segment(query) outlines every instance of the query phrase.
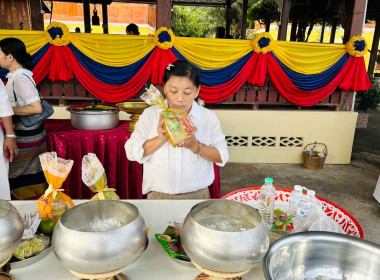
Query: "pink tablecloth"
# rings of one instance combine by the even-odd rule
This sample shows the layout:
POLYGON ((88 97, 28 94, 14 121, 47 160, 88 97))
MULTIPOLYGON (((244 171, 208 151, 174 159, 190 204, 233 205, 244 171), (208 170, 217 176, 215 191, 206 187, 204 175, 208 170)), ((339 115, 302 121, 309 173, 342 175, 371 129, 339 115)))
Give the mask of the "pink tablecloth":
MULTIPOLYGON (((127 159, 125 154, 124 145, 129 138, 131 133, 127 131, 129 125, 129 121, 121 121, 117 128, 106 130, 94 131, 74 129, 71 125, 70 120, 61 120, 49 119, 44 122, 47 133, 47 145, 49 151, 56 151, 58 156, 67 159, 71 159, 75 161, 71 172, 63 185, 66 194, 75 199, 89 199, 94 195, 90 189, 84 185, 81 179, 81 165, 83 156, 89 153, 95 153, 104 166, 107 177, 109 188, 115 188, 121 199, 139 199, 143 198, 142 191, 142 165, 136 162, 132 162, 127 159)), ((210 186, 210 194, 212 198, 220 198, 220 185, 219 168, 215 165, 215 179, 213 185, 210 186)))

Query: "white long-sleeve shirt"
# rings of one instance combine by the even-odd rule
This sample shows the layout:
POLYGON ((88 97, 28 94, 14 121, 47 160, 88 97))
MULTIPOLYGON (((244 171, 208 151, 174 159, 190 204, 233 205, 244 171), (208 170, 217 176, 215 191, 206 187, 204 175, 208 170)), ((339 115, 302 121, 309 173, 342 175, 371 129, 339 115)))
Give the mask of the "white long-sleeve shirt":
MULTIPOLYGON (((132 161, 136 161, 144 165, 143 172, 143 195, 153 191, 169 194, 178 194, 192 192, 205 188, 212 184, 215 176, 212 162, 196 155, 189 149, 182 147, 173 148, 168 141, 150 155, 143 157, 144 150, 142 146, 146 141, 155 137, 158 135, 157 130, 161 109, 156 107, 150 107, 144 110, 137 123, 130 139, 126 142, 125 147, 127 158, 132 161)), ((206 145, 215 147, 219 151, 222 161, 218 166, 224 166, 229 157, 225 135, 222 133, 220 123, 215 113, 208 109, 204 108, 193 102, 189 116, 197 128, 195 135, 198 141, 206 145)))

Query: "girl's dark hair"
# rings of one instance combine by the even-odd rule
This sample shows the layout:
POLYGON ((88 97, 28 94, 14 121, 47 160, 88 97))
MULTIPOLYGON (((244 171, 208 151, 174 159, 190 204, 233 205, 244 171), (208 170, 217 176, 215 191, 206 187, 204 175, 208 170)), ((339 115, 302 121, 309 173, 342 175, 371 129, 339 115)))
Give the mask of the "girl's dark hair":
POLYGON ((19 64, 20 64, 25 68, 29 70, 32 70, 34 66, 33 63, 31 55, 27 53, 25 45, 20 39, 16 38, 6 38, 0 41, 0 48, 2 52, 6 55, 7 55, 11 54, 16 60, 19 64))
POLYGON ((128 32, 132 32, 134 35, 138 35, 140 34, 139 29, 137 25, 133 23, 129 24, 126 28, 127 33, 128 32))
POLYGON ((165 70, 163 77, 163 81, 164 85, 169 80, 171 76, 177 76, 188 77, 194 84, 197 88, 200 86, 200 82, 199 71, 189 63, 186 61, 179 61, 179 60, 171 64, 169 64, 165 70))

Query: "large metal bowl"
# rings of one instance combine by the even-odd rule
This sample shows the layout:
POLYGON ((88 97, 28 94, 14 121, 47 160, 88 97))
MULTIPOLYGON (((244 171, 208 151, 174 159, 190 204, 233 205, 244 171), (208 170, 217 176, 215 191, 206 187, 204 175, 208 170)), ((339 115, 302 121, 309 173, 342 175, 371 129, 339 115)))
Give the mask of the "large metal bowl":
POLYGON ((204 268, 218 272, 235 273, 249 270, 262 260, 269 246, 269 239, 267 230, 258 211, 254 208, 248 205, 238 202, 227 200, 209 200, 196 204, 190 211, 185 219, 182 230, 181 239, 184 248, 187 254, 195 263, 204 268), (210 225, 215 225, 227 222, 229 225, 244 226, 245 230, 241 231, 220 231, 221 227, 214 229, 210 228, 210 225))
POLYGON ((65 267, 75 272, 96 274, 103 273, 112 272, 128 265, 144 250, 147 240, 147 233, 145 223, 136 206, 130 203, 113 200, 101 200, 84 203, 74 207, 65 212, 58 222, 53 233, 52 246, 55 254, 65 267), (104 231, 97 231, 89 232, 90 228, 94 228, 93 225, 110 219, 114 219, 120 222, 121 226, 115 229, 104 231))
POLYGON ((380 279, 380 245, 355 237, 336 233, 326 232, 303 232, 289 235, 278 240, 271 245, 264 259, 264 271, 266 279, 271 280, 306 279, 315 279, 319 276, 325 279, 335 280, 339 279, 352 280, 376 280, 380 279))
POLYGON ((15 249, 19 244, 22 238, 24 227, 23 220, 16 208, 7 201, 5 200, 0 200, 0 263, 12 255, 15 249))

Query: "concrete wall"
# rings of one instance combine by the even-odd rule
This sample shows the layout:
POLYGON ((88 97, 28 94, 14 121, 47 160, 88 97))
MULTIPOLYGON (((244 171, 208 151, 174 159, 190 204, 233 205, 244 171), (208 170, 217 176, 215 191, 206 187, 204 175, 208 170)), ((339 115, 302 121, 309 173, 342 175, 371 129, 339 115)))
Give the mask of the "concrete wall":
MULTIPOLYGON (((302 163, 302 150, 306 145, 315 141, 325 143, 328 149, 328 155, 325 163, 330 164, 349 164, 350 160, 357 117, 357 112, 331 111, 285 111, 260 110, 256 111, 250 110, 214 110, 221 122, 222 128, 229 146, 230 158, 230 162, 273 163, 302 163)), ((55 107, 55 112, 52 118, 61 119, 66 119, 70 118, 70 113, 65 110, 65 107, 55 107)), ((120 112, 120 120, 129 120, 129 115, 124 112, 120 112)))

